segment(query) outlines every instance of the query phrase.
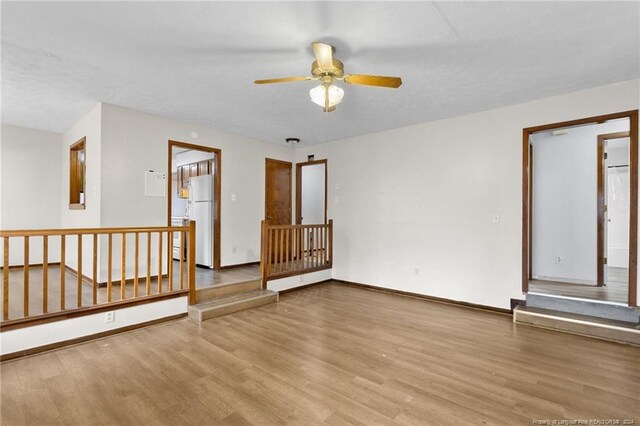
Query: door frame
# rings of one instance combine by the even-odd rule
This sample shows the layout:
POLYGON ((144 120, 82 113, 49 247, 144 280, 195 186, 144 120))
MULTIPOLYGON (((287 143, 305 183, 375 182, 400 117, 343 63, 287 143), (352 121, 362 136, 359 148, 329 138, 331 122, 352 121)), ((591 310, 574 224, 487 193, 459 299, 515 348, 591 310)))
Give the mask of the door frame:
POLYGON ((529 258, 531 251, 530 225, 531 191, 530 173, 532 169, 531 158, 529 154, 529 137, 534 133, 565 127, 601 123, 615 119, 628 118, 630 122, 630 142, 629 165, 630 193, 629 260, 628 306, 637 306, 637 256, 638 200, 638 109, 634 110, 579 119, 524 128, 522 135, 522 229, 521 284, 523 293, 527 293, 530 278, 529 258))
POLYGON ((605 170, 604 145, 607 140, 613 139, 626 138, 631 136, 629 131, 618 132, 598 135, 597 140, 597 150, 598 154, 597 167, 597 210, 598 214, 597 237, 597 286, 601 287, 605 285, 604 263, 605 241, 604 235, 606 225, 605 218, 605 206, 606 204, 604 187, 605 183, 605 170))
MULTIPOLYGON (((221 176, 221 149, 206 146, 172 140, 168 140, 168 176, 172 177, 172 147, 184 148, 213 153, 216 155, 214 160, 216 169, 214 176, 214 197, 215 203, 213 223, 214 229, 213 249, 214 259, 214 271, 221 271, 221 176)), ((167 217, 167 225, 171 227, 171 217, 173 190, 172 185, 172 179, 168 179, 168 194, 167 217)), ((170 260, 173 258, 170 252, 170 260)))
POLYGON ((324 200, 324 224, 327 224, 328 180, 328 163, 327 159, 322 159, 320 160, 316 160, 300 163, 296 163, 296 224, 301 224, 302 218, 302 171, 302 167, 318 164, 325 164, 325 176, 324 183, 325 187, 324 200))
POLYGON ((289 201, 288 203, 290 211, 288 216, 289 218, 289 226, 292 222, 291 212, 292 202, 292 193, 293 187, 292 183, 293 167, 293 163, 286 161, 277 159, 269 158, 265 158, 265 173, 264 192, 265 196, 264 207, 264 217, 265 221, 268 221, 267 216, 267 180, 268 176, 267 169, 267 164, 270 162, 284 164, 288 165, 290 170, 289 189, 289 201))

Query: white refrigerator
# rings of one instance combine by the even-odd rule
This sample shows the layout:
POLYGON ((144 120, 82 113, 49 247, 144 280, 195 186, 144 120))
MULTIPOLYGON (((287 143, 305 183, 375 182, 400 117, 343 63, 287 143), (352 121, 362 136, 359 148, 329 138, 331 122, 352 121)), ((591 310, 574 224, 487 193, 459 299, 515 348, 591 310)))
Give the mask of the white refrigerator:
POLYGON ((188 215, 190 220, 196 221, 196 264, 202 266, 213 268, 213 243, 214 237, 213 216, 214 194, 213 175, 202 175, 204 176, 191 177, 189 182, 188 199, 188 215))

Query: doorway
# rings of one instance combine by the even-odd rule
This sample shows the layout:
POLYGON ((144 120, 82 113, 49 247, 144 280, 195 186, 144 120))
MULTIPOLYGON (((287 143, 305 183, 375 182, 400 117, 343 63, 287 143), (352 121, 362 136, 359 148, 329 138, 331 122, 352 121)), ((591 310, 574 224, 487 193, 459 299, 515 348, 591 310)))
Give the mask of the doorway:
POLYGON ((629 258, 629 196, 630 192, 629 169, 629 151, 630 131, 618 132, 598 135, 598 287, 609 286, 612 290, 617 287, 621 293, 625 293, 628 280, 629 258))
MULTIPOLYGON (((188 220, 196 220, 196 263, 200 266, 208 267, 220 272, 221 241, 221 150, 211 147, 170 140, 168 144, 168 168, 171 177, 168 181, 168 197, 167 220, 169 226, 178 226, 188 220)), ((180 252, 180 241, 174 241, 173 259, 178 259, 185 254, 180 252)))
POLYGON ((638 175, 638 110, 625 112, 523 129, 523 172, 522 291, 637 306, 636 288, 638 175))
POLYGON ((327 224, 327 159, 321 160, 310 161, 296 164, 296 224, 302 225, 311 224, 327 224))

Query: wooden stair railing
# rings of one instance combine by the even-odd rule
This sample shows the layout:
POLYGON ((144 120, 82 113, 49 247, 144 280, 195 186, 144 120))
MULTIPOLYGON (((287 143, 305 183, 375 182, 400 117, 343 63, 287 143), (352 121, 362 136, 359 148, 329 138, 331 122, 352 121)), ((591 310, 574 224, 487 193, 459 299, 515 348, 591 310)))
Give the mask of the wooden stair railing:
POLYGON ((3 240, 3 252, 0 327, 1 331, 77 316, 181 296, 188 295, 190 304, 195 303, 195 222, 191 221, 188 225, 175 227, 142 227, 22 230, 0 230, 0 236, 3 240), (101 238, 106 238, 106 282, 98 283, 99 249, 101 238), (23 265, 10 265, 11 240, 23 240, 23 265), (120 280, 114 280, 113 272, 114 250, 114 237, 120 238, 120 280), (42 264, 30 265, 30 251, 34 241, 42 241, 42 264), (174 274, 173 259, 173 237, 176 232, 180 234, 180 253, 178 275, 174 274), (60 263, 50 263, 50 250, 53 238, 60 241, 60 263), (84 274, 83 256, 91 253, 91 278, 84 274), (152 276, 152 255, 156 250, 157 272, 152 276), (36 270, 41 271, 41 283, 36 284, 32 276, 36 270), (55 267, 60 268, 58 281, 49 272, 55 267), (76 259, 75 269, 68 265, 68 254, 76 259), (75 285, 67 286, 67 277, 75 275, 75 285), (146 250, 141 249, 141 234, 146 241, 146 250), (133 261, 133 270, 127 269, 127 263, 133 261), (138 276, 141 269, 146 270, 146 276, 138 276), (133 260, 126 255, 132 248, 133 260), (163 248, 163 240, 166 236, 167 245, 163 248), (141 262, 141 250, 146 258, 141 262), (85 243, 89 243, 90 251, 85 248, 85 243), (157 285, 152 287, 151 282, 155 280, 157 285), (69 242, 75 242, 75 247, 70 246, 69 242), (119 286, 119 291, 114 292, 114 288, 119 286), (34 298, 42 301, 38 304, 34 298))
POLYGON ((261 228, 261 271, 264 287, 268 280, 303 274, 332 268, 333 254, 333 220, 329 220, 327 224, 291 225, 272 225, 267 221, 262 221, 261 228))

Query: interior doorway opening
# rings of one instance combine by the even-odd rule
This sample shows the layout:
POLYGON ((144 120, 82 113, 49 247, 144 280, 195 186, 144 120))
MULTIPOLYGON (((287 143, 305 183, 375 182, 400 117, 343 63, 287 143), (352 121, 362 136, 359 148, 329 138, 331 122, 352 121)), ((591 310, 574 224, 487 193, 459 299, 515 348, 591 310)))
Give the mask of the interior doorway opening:
POLYGON ((638 111, 620 113, 529 128, 523 130, 523 257, 522 284, 524 292, 552 295, 633 306, 637 306, 637 292, 636 288, 638 175, 638 111))
POLYGON ((296 224, 306 225, 307 224, 327 224, 327 160, 323 159, 296 164, 296 224))
MULTIPOLYGON (((169 141, 168 148, 168 168, 171 177, 168 181, 168 202, 167 217, 168 225, 181 225, 189 220, 196 220, 196 266, 213 269, 217 271, 221 269, 220 261, 221 253, 221 226, 220 222, 221 214, 221 150, 206 146, 174 141, 169 141)), ((174 262, 185 254, 180 252, 180 241, 173 241, 173 256, 174 262)))

